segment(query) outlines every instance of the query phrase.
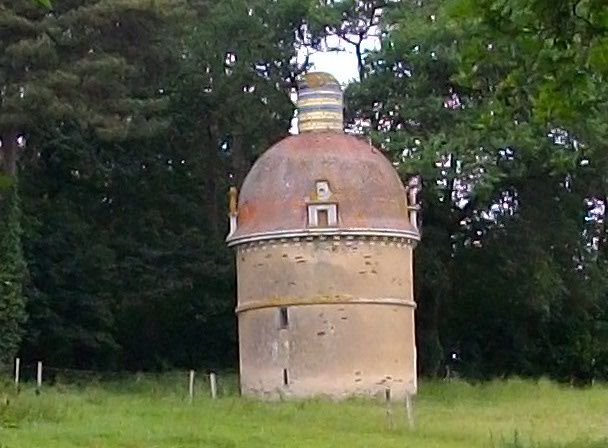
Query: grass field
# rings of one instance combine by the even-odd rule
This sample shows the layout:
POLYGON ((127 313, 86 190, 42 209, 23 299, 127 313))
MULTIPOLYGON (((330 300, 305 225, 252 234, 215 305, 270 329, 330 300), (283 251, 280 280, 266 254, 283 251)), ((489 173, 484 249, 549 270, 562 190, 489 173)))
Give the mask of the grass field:
POLYGON ((0 386, 0 448, 53 448, 58 447, 123 448, 260 447, 350 447, 543 448, 608 448, 608 386, 597 386, 587 389, 573 389, 545 381, 536 382, 515 380, 492 382, 474 386, 461 382, 423 382, 415 402, 416 425, 412 431, 407 426, 404 405, 393 402, 392 418, 387 417, 387 407, 380 401, 355 399, 337 403, 322 400, 264 403, 235 396, 233 384, 224 384, 223 396, 217 400, 209 399, 205 390, 199 388, 193 403, 189 404, 185 396, 187 379, 181 375, 179 381, 157 380, 124 381, 111 383, 46 387, 39 396, 27 385, 17 397, 10 385, 0 386))

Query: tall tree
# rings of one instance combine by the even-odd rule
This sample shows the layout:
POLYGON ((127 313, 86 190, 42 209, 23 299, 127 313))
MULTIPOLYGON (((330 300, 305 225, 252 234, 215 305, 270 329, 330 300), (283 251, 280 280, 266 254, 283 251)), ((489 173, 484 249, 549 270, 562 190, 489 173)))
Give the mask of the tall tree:
POLYGON ((22 326, 25 320, 25 300, 23 288, 26 274, 26 268, 21 243, 21 211, 17 186, 13 186, 0 192, 0 224, 2 228, 0 235, 0 367, 4 367, 11 362, 19 346, 23 332, 22 326))
POLYGON ((28 2, 4 2, 1 6, 0 82, 1 86, 0 132, 15 141, 15 137, 26 143, 21 151, 25 170, 19 173, 16 167, 16 145, 6 147, 5 160, 10 161, 11 173, 19 178, 26 196, 24 201, 26 241, 25 250, 31 273, 28 332, 25 347, 27 355, 82 366, 107 366, 118 360, 118 346, 115 341, 113 308, 116 291, 112 286, 113 256, 110 236, 91 221, 103 207, 112 161, 103 158, 99 148, 117 151, 125 141, 133 145, 166 129, 168 121, 163 113, 166 103, 161 84, 175 59, 163 33, 174 16, 181 13, 180 2, 113 1, 55 2, 51 13, 28 2))

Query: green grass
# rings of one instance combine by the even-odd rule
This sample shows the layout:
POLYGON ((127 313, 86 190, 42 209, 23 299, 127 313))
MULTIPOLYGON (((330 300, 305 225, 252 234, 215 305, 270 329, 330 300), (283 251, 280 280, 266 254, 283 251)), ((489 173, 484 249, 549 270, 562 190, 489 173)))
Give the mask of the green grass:
POLYGON ((542 380, 538 382, 515 380, 491 382, 473 386, 463 382, 423 382, 415 402, 416 428, 408 430, 403 403, 393 403, 392 418, 388 419, 385 405, 380 401, 356 399, 338 403, 316 400, 266 403, 235 396, 233 382, 223 381, 223 397, 214 401, 207 398, 207 391, 200 386, 193 404, 189 404, 185 396, 187 379, 185 374, 172 377, 80 385, 58 385, 47 387, 37 396, 29 385, 17 396, 10 385, 0 386, 0 448, 53 448, 57 447, 124 448, 144 448, 316 447, 531 448, 608 448, 608 387, 601 386, 585 389, 573 389, 542 380))

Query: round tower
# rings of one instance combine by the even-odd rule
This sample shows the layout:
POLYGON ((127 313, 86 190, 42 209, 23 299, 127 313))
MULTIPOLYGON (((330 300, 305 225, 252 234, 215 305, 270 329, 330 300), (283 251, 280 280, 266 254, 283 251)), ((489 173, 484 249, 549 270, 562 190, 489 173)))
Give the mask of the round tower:
POLYGON ((416 353, 414 324, 413 269, 412 262, 414 246, 419 239, 417 224, 416 185, 405 189, 394 168, 381 152, 359 138, 343 133, 342 92, 338 83, 330 74, 312 73, 303 77, 298 92, 299 134, 284 139, 266 151, 256 162, 244 181, 237 201, 237 190, 231 189, 229 245, 235 248, 237 260, 237 309, 239 336, 241 390, 243 394, 273 397, 326 395, 341 397, 357 394, 374 395, 390 388, 393 398, 416 392, 416 353))

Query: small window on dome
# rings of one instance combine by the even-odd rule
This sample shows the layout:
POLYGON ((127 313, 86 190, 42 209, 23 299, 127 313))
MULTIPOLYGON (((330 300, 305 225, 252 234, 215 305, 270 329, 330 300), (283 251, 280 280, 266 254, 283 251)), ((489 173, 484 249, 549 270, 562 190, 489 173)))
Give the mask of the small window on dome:
POLYGON ((327 181, 323 180, 324 181, 317 181, 316 184, 316 194, 317 200, 327 200, 331 196, 331 192, 329 187, 329 183, 327 181))
POLYGON ((309 227, 319 228, 336 226, 338 221, 337 210, 337 204, 308 204, 308 223, 309 227))

